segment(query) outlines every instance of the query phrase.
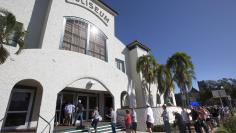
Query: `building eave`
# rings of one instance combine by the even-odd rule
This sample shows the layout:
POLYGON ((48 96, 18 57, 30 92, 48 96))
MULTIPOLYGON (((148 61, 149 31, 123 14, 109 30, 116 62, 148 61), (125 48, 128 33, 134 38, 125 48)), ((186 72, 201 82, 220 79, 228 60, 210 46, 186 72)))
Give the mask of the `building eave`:
POLYGON ((137 47, 138 47, 148 52, 152 50, 145 45, 141 43, 137 40, 136 40, 127 45, 127 47, 130 51, 131 50, 137 47))
POLYGON ((111 15, 115 16, 119 15, 118 12, 113 9, 108 5, 101 0, 92 0, 93 2, 100 6, 105 10, 111 14, 111 15))

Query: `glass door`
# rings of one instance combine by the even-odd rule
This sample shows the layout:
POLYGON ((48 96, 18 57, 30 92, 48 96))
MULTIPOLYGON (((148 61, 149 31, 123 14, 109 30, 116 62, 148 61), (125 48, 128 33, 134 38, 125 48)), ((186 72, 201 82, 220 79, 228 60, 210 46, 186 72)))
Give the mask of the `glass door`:
POLYGON ((80 94, 78 97, 78 101, 81 100, 82 105, 83 103, 84 110, 83 115, 83 119, 86 120, 92 119, 91 114, 92 116, 92 112, 95 108, 96 107, 98 106, 98 97, 94 95, 84 94, 80 94))
MULTIPOLYGON (((88 117, 87 114, 88 109, 87 111, 88 104, 87 106, 88 102, 88 99, 86 95, 82 96, 84 95, 80 95, 79 97, 78 95, 78 101, 81 100, 81 104, 82 104, 84 108, 83 115, 83 120, 87 120, 88 117)), ((77 101, 77 103, 78 103, 78 102, 77 101)))
POLYGON ((62 104, 62 95, 60 92, 57 97, 56 108, 55 119, 55 123, 54 123, 56 126, 62 123, 64 121, 60 118, 63 118, 61 116, 62 110, 61 112, 62 104))
POLYGON ((89 106, 88 111, 89 119, 92 119, 92 112, 94 111, 95 107, 98 107, 98 100, 97 96, 89 96, 89 106))
POLYGON ((26 129, 29 124, 30 120, 30 116, 32 108, 32 104, 34 95, 34 90, 24 89, 13 89, 10 99, 10 100, 6 114, 6 117, 4 125, 5 129, 26 129))

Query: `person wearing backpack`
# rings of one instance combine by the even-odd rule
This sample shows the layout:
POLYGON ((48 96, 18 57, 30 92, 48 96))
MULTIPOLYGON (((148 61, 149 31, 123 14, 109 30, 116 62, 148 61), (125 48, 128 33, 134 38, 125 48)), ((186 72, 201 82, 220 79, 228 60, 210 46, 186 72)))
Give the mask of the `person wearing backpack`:
POLYGON ((95 107, 95 108, 92 114, 93 119, 91 125, 93 127, 95 131, 95 133, 97 133, 97 126, 98 122, 102 120, 100 114, 99 116, 98 107, 95 107))
POLYGON ((84 108, 82 102, 81 104, 81 100, 79 100, 77 106, 76 107, 76 111, 75 118, 73 123, 74 127, 76 124, 76 122, 79 118, 80 120, 80 128, 84 127, 83 126, 83 114, 84 108))

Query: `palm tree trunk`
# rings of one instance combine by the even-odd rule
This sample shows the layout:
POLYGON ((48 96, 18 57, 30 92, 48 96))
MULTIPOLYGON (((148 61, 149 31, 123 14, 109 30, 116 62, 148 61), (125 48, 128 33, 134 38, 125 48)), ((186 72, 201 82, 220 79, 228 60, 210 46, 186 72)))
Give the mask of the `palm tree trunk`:
POLYGON ((151 93, 150 89, 151 87, 151 83, 149 83, 148 91, 149 95, 149 102, 150 106, 152 106, 151 103, 151 93))
POLYGON ((184 98, 186 99, 182 99, 182 105, 183 107, 187 107, 188 105, 188 97, 186 88, 184 86, 184 89, 182 89, 182 96, 186 97, 184 98))
POLYGON ((4 47, 1 43, 0 46, 0 64, 3 64, 9 55, 9 53, 4 47))

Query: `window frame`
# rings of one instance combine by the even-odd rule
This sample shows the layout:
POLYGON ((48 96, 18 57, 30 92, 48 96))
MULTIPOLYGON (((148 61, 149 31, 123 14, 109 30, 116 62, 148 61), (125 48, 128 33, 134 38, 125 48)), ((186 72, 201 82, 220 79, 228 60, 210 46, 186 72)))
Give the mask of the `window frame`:
MULTIPOLYGON (((62 30, 62 31, 59 48, 60 50, 64 50, 63 47, 64 37, 66 30, 65 32, 66 24, 66 23, 68 19, 81 21, 86 23, 88 25, 87 32, 87 38, 85 46, 85 53, 80 53, 83 54, 99 59, 103 61, 108 62, 108 55, 107 46, 108 38, 100 28, 98 28, 98 26, 93 23, 92 23, 89 21, 79 17, 71 16, 66 16, 64 17, 63 26, 61 30, 62 30), (91 33, 90 29, 91 31, 90 27, 92 26, 96 27, 99 31, 99 34, 102 34, 105 38, 105 44, 104 51, 105 49, 104 55, 105 53, 105 58, 104 60, 100 58, 98 58, 87 53, 92 50, 89 49, 90 41, 90 31, 91 33)), ((74 52, 76 51, 71 51, 73 52, 74 52)), ((95 51, 92 52, 95 53, 95 51)), ((79 53, 81 52, 76 52, 79 53)), ((68 50, 70 51, 72 50, 68 50)))
POLYGON ((20 129, 24 129, 28 127, 29 127, 29 126, 32 121, 31 118, 32 120, 32 112, 34 109, 35 100, 36 92, 35 87, 25 86, 20 86, 22 85, 18 86, 18 85, 13 88, 8 101, 8 104, 4 119, 3 124, 3 130, 11 130, 20 129), (13 111, 9 110, 10 108, 11 103, 13 94, 14 93, 16 92, 26 93, 30 93, 29 105, 27 111, 26 110, 24 111, 16 111, 18 110, 13 111), (27 113, 26 116, 25 123, 24 125, 12 126, 7 126, 5 125, 7 120, 7 114, 11 114, 12 113, 27 113))
POLYGON ((116 58, 115 57, 115 61, 117 69, 121 70, 123 73, 126 73, 125 63, 126 62, 120 59, 116 58), (121 63, 123 68, 121 69, 118 68, 118 64, 116 63, 121 63))

